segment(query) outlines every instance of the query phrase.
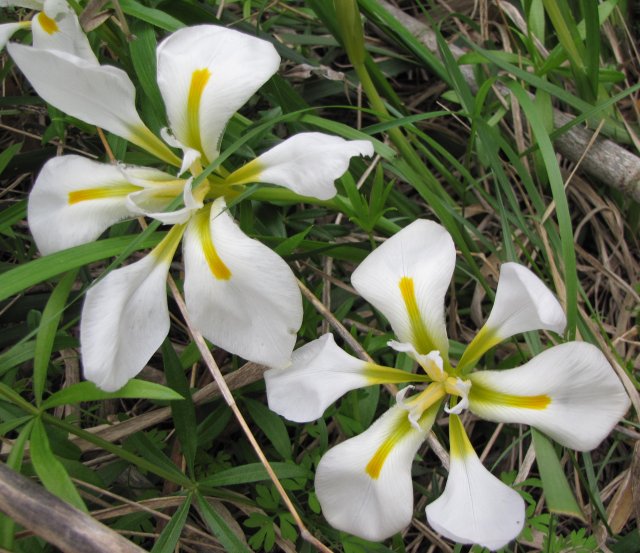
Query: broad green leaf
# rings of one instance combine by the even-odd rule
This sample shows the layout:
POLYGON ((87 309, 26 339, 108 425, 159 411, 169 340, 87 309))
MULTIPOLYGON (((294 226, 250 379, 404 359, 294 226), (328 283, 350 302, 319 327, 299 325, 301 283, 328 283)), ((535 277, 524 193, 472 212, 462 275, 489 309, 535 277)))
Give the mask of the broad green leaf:
POLYGON ((172 553, 174 552, 187 518, 192 501, 192 494, 188 494, 184 501, 176 511, 156 541, 150 553, 172 553))
POLYGON ((206 499, 200 492, 196 492, 197 503, 200 512, 208 527, 215 535, 221 543, 225 550, 235 553, 252 552, 249 548, 229 527, 224 518, 208 503, 206 499))
POLYGON ((22 143, 15 143, 6 148, 5 150, 0 153, 0 175, 3 172, 11 160, 20 150, 22 146, 22 143))
POLYGON ((106 392, 100 389, 92 382, 86 381, 71 385, 56 392, 43 402, 42 409, 48 409, 61 405, 109 399, 124 398, 144 399, 168 401, 185 399, 179 393, 165 386, 155 383, 136 379, 132 379, 120 389, 114 392, 106 392))
POLYGON ((292 449, 287 430, 281 417, 272 411, 262 403, 248 398, 243 398, 242 402, 253 420, 264 433, 268 439, 273 445, 282 458, 287 459, 291 459, 292 455, 292 449))
POLYGON ((574 497, 552 443, 548 438, 538 431, 531 428, 538 467, 543 485, 547 505, 550 511, 554 513, 572 516, 584 521, 584 517, 574 497))
POLYGON ((151 24, 162 29, 173 32, 185 26, 181 21, 166 13, 158 9, 148 7, 134 0, 120 0, 121 7, 124 13, 131 16, 151 24))
MULTIPOLYGON (((30 340, 28 341, 18 342, 0 356, 0 376, 18 365, 34 358, 36 350, 36 340, 30 340)), ((76 347, 78 343, 77 339, 70 336, 59 335, 54 337, 52 351, 58 351, 61 349, 76 347)))
POLYGON ((157 44, 155 30, 150 26, 139 21, 133 23, 131 29, 135 38, 129 42, 129 47, 133 66, 145 96, 145 101, 141 103, 142 113, 153 131, 158 131, 166 124, 165 107, 157 84, 156 63, 156 52, 157 44))
POLYGON ((11 226, 26 218, 27 208, 27 200, 21 200, 0 211, 0 232, 8 236, 14 236, 11 226))
MULTIPOLYGON (((234 467, 220 471, 199 481, 200 486, 217 487, 250 483, 255 482, 269 480, 269 476, 261 463, 253 463, 245 465, 234 467)), ((291 463, 283 462, 269 463, 279 479, 294 478, 308 478, 311 476, 307 468, 291 463)))
POLYGON ((31 434, 30 447, 31 460, 36 473, 47 490, 67 502, 79 509, 86 512, 88 511, 78 492, 61 462, 56 457, 52 451, 47 434, 41 419, 37 418, 34 423, 31 434))
POLYGON ((161 232, 156 232, 141 238, 137 235, 111 238, 67 249, 29 262, 0 274, 0 301, 53 277, 65 272, 102 259, 117 255, 133 245, 134 250, 140 250, 156 246, 167 233, 161 232))
POLYGON ((66 302, 77 274, 77 270, 71 270, 61 279, 52 292, 43 312, 35 343, 34 362, 33 388, 37 406, 41 403, 49 363, 56 335, 66 302))

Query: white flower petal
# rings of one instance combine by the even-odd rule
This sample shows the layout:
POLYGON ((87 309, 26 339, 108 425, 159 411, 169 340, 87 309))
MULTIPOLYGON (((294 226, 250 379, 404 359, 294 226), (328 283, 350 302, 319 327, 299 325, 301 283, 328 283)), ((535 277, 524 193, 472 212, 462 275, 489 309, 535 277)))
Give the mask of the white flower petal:
POLYGON ((372 541, 381 541, 400 531, 410 523, 413 513, 413 496, 411 468, 414 458, 432 425, 437 411, 436 405, 420 418, 420 430, 416 430, 409 421, 407 411, 397 404, 389 410, 365 432, 332 448, 322 458, 316 471, 315 488, 324 516, 333 527, 372 541))
POLYGON ((167 162, 179 165, 181 161, 144 125, 135 108, 135 87, 125 72, 113 66, 98 66, 79 57, 61 51, 30 47, 10 42, 7 48, 14 61, 25 75, 37 93, 47 102, 66 113, 86 122, 97 126, 116 134, 145 149, 167 162))
POLYGON ((372 252, 353 273, 351 280, 357 291, 370 303, 384 314, 401 342, 410 342, 420 354, 425 354, 437 349, 447 360, 448 345, 444 313, 444 298, 455 266, 455 248, 450 234, 439 224, 425 220, 417 220, 403 229, 372 252))
POLYGON ((264 373, 268 402, 271 409, 287 419, 297 422, 308 422, 319 418, 330 404, 349 391, 372 384, 364 373, 367 363, 348 354, 336 345, 333 334, 325 334, 320 338, 309 343, 293 352, 290 366, 283 369, 272 369, 264 373))
POLYGON ((570 342, 545 350, 521 367, 500 371, 480 371, 471 374, 472 387, 469 396, 469 407, 472 412, 486 419, 498 422, 511 422, 528 424, 542 431, 561 444, 582 451, 593 449, 607 436, 629 407, 630 401, 616 374, 601 351, 593 345, 582 342, 570 342))
POLYGON ((364 140, 349 141, 339 137, 316 132, 308 132, 295 135, 269 150, 228 177, 227 182, 238 184, 261 182, 274 184, 286 187, 300 195, 314 197, 325 201, 336 195, 334 181, 346 172, 351 158, 359 155, 370 156, 374 153, 372 142, 364 140))
POLYGON ((193 163, 197 161, 201 158, 201 154, 199 151, 189 147, 179 141, 176 137, 172 135, 169 129, 165 127, 161 129, 160 134, 164 141, 172 147, 181 149, 183 153, 183 157, 181 166, 178 175, 181 175, 187 171, 191 167, 193 163))
POLYGON ((34 48, 62 51, 77 56, 98 67, 99 63, 92 50, 86 36, 81 28, 79 21, 75 13, 64 0, 45 0, 43 11, 36 15, 32 21, 33 44, 34 48))
POLYGON ((28 29, 31 25, 31 21, 24 21, 20 22, 16 22, 10 23, 0 24, 0 51, 4 48, 9 40, 18 30, 23 29, 28 29))
POLYGON ((164 99, 171 128, 177 139, 187 146, 203 153, 209 163, 218 156, 220 138, 229 119, 278 69, 280 59, 274 47, 268 42, 224 27, 201 25, 182 29, 172 34, 159 45, 157 52, 157 77, 161 93, 164 99))
POLYGON ((126 206, 126 195, 138 189, 128 182, 117 166, 100 163, 75 155, 69 155, 51 159, 43 167, 29 196, 28 211, 28 220, 30 228, 39 249, 45 255, 74 246, 91 242, 99 237, 109 226, 132 215, 126 206))
POLYGON ((185 183, 182 191, 184 207, 176 210, 167 212, 163 211, 172 201, 171 194, 175 192, 175 187, 161 187, 149 188, 130 194, 127 198, 127 207, 134 213, 157 219, 164 224, 181 224, 186 222, 191 216, 193 212, 203 207, 203 202, 194 198, 192 187, 193 178, 189 178, 185 183))
POLYGON ((525 503, 517 492, 503 483, 485 468, 475 453, 457 416, 453 415, 450 419, 451 456, 449 474, 443 494, 435 501, 426 507, 426 513, 429 524, 439 533, 456 542, 464 544, 475 543, 493 550, 499 549, 518 536, 525 522, 525 503))
POLYGON ((402 343, 394 340, 390 340, 386 344, 396 351, 406 353, 421 366, 433 381, 440 381, 444 379, 445 375, 442 356, 438 350, 434 350, 426 354, 419 354, 413 344, 409 343, 402 343))
POLYGON ((559 302, 547 287, 531 270, 517 263, 510 262, 502 264, 494 304, 486 323, 474 338, 465 351, 459 365, 462 369, 471 366, 488 350, 504 340, 516 334, 536 330, 551 330, 561 335, 566 325, 566 317, 559 302))
POLYGON ((302 319, 302 302, 296 280, 289 266, 274 252, 258 241, 247 237, 234 222, 228 212, 223 198, 219 198, 212 204, 210 216, 206 208, 198 212, 190 219, 184 242, 185 281, 184 285, 187 308, 196 327, 214 344, 246 359, 272 367, 282 367, 288 365, 302 319))
POLYGON ((44 0, 0 0, 0 7, 21 7, 29 9, 39 10, 43 9, 44 5, 44 0))
POLYGON ((169 331, 170 323, 166 293, 166 280, 172 256, 181 233, 174 231, 151 253, 137 262, 111 272, 87 292, 81 318, 80 336, 84 376, 106 391, 114 391, 120 388, 131 378, 140 372, 162 343, 169 331))

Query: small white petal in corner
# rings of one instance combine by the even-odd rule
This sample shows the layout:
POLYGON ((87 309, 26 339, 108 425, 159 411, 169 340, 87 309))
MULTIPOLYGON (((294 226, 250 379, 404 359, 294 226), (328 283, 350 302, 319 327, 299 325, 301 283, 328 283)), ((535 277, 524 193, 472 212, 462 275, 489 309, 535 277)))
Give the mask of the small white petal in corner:
POLYGON ((320 338, 309 343, 293 352, 290 366, 283 369, 271 369, 264 374, 269 407, 283 417, 296 422, 308 422, 320 418, 327 407, 348 391, 369 385, 368 379, 362 373, 366 363, 348 354, 336 345, 332 334, 325 334, 320 338))
MULTIPOLYGON (((518 536, 523 527, 525 519, 525 502, 519 494, 490 473, 483 465, 473 450, 465 434, 464 454, 454 454, 453 445, 448 479, 443 494, 435 501, 426 507, 426 513, 429 524, 442 535, 459 543, 466 544, 475 543, 493 550, 501 548, 518 536)), ((458 425, 463 428, 455 415, 450 418, 450 433, 458 425)))
POLYGON ((503 339, 523 332, 542 329, 551 330, 559 334, 563 332, 566 325, 566 317, 559 302, 548 288, 531 270, 517 263, 504 263, 501 267, 494 305, 487 321, 485 327, 503 339))
POLYGON ((413 513, 413 491, 411 475, 411 464, 432 425, 437 409, 433 409, 421 421, 420 432, 407 424, 407 411, 397 405, 389 410, 365 432, 332 448, 322 457, 316 472, 315 489, 325 517, 332 526, 368 540, 381 541, 400 531, 410 523, 413 513))
POLYGON ((62 51, 80 58, 97 67, 99 63, 79 22, 77 15, 64 0, 45 0, 43 8, 43 13, 35 15, 32 20, 33 46, 37 48, 62 51))
POLYGON ((140 372, 162 343, 168 332, 170 324, 166 293, 166 280, 170 261, 160 261, 151 253, 137 262, 111 272, 87 292, 81 318, 80 338, 85 378, 93 382, 105 391, 115 391, 140 372))

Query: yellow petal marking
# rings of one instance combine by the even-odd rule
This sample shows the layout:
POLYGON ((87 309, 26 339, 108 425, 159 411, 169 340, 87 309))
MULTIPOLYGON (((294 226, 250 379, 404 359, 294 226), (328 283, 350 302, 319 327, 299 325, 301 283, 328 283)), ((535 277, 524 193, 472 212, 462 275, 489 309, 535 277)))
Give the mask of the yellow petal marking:
POLYGON ((411 382, 427 382, 431 380, 427 375, 410 373, 399 369, 383 366, 372 363, 366 363, 363 370, 364 377, 367 377, 369 384, 385 384, 411 382))
POLYGON ((225 184, 230 185, 237 185, 260 182, 260 176, 264 168, 258 159, 254 159, 244 165, 227 177, 225 179, 225 184))
POLYGON ((196 69, 192 74, 192 78, 188 95, 187 106, 188 145, 193 148, 204 154, 201 141, 200 124, 200 109, 201 97, 211 75, 211 72, 206 68, 196 69))
POLYGON ((392 450, 412 429, 411 425, 408 418, 405 413, 401 413, 402 417, 398 422, 393 430, 373 455, 365 469, 366 473, 373 479, 378 479, 384 464, 388 456, 392 450))
MULTIPOLYGON (((397 412, 398 419, 395 423, 394 427, 390 433, 374 454, 368 463, 365 468, 366 473, 373 479, 378 479, 387 458, 395 446, 409 434, 417 431, 412 425, 408 416, 408 411, 403 409, 397 412)), ((434 423, 440 404, 437 400, 433 405, 424 411, 418 420, 418 424, 425 434, 434 423)))
POLYGON ((168 233, 158 245, 151 251, 151 255, 155 256, 160 262, 170 263, 173 257, 179 243, 186 228, 186 224, 178 224, 173 226, 172 226, 168 233))
POLYGON ((458 371, 467 372, 471 369, 484 353, 496 345, 500 343, 503 339, 495 333, 493 329, 483 326, 464 351, 459 363, 457 367, 458 371))
POLYGON ((59 32, 59 28, 55 20, 47 16, 43 11, 38 14, 38 21, 43 29, 47 34, 52 35, 57 32, 59 32))
POLYGON ((415 294, 414 283, 413 278, 405 276, 400 279, 399 284, 400 291, 408 313, 412 336, 412 343, 419 354, 425 354, 438 349, 434 344, 429 335, 426 327, 420 313, 415 294))
POLYGON ((124 184, 117 186, 92 188, 72 191, 68 193, 68 203, 71 205, 84 201, 104 199, 126 196, 133 192, 139 191, 141 188, 133 185, 124 184))
POLYGON ((451 414, 449 420, 450 453, 451 457, 462 458, 475 454, 473 447, 469 440, 465 430, 458 416, 451 414))
POLYGON ((230 280, 232 273, 219 256, 215 248, 211 238, 209 219, 210 209, 203 209, 197 213, 195 222, 197 231, 202 247, 205 258, 210 269, 215 278, 219 280, 230 280))
POLYGON ((478 384, 471 378, 473 383, 469 395, 469 401, 471 402, 510 407, 538 410, 543 410, 547 408, 551 402, 551 398, 547 395, 541 395, 523 396, 507 394, 486 388, 478 384))

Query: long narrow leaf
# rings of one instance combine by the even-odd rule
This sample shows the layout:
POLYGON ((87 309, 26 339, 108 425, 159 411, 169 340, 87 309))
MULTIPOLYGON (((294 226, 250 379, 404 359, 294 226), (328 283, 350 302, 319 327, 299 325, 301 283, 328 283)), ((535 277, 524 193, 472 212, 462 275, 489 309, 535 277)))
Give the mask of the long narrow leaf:
POLYGON ((88 512, 87 508, 70 478, 65 468, 52 452, 48 437, 44 426, 41 419, 36 418, 31 434, 30 447, 31 460, 35 471, 47 490, 81 510, 88 512))
POLYGON ((77 274, 77 270, 71 270, 62 278, 51 294, 43 312, 35 343, 34 362, 33 389, 37 405, 41 403, 47 372, 56 334, 64 309, 65 304, 77 274))

